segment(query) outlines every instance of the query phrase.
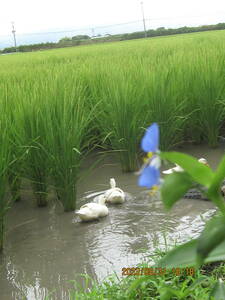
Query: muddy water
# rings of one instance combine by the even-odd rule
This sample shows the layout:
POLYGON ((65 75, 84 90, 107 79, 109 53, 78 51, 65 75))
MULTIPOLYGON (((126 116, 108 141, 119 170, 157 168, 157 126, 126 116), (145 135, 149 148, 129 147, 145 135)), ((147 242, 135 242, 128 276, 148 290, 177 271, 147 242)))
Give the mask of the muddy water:
MULTIPOLYGON (((81 204, 87 202, 86 196, 98 191, 108 189, 108 181, 110 177, 115 177, 119 186, 127 192, 127 200, 124 204, 110 207, 110 215, 98 222, 86 223, 80 223, 73 213, 64 213, 59 203, 52 202, 48 208, 36 209, 32 193, 25 183, 23 190, 23 199, 20 203, 16 203, 9 213, 7 223, 7 239, 4 252, 0 257, 0 299, 7 300, 36 299, 41 300, 52 291, 52 299, 68 299, 68 289, 74 285, 69 281, 78 278, 78 273, 87 273, 99 282, 114 271, 121 276, 121 267, 133 267, 142 260, 147 260, 156 247, 165 248, 168 244, 172 245, 176 242, 182 242, 197 236, 202 229, 206 219, 215 212, 214 206, 209 202, 198 200, 183 200, 177 203, 170 213, 166 213, 159 198, 150 196, 146 191, 137 187, 135 174, 122 174, 119 165, 114 157, 108 156, 79 184, 78 196, 81 204)), ((198 157, 206 157, 214 169, 224 152, 224 147, 214 150, 203 147, 182 149, 198 157)), ((54 194, 50 194, 50 200, 54 200, 54 194)), ((91 161, 86 161, 87 167, 91 161)))

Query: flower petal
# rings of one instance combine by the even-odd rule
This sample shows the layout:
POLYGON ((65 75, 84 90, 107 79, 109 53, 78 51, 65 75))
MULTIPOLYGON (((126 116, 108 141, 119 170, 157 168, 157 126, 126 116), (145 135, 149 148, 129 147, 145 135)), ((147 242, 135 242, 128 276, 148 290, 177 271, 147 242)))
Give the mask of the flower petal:
POLYGON ((152 166, 148 166, 144 168, 144 169, 139 177, 138 182, 139 186, 141 186, 145 187, 150 188, 155 185, 159 185, 160 173, 159 169, 156 168, 152 166))
POLYGON ((147 128, 144 136, 142 139, 141 143, 141 147, 143 151, 148 152, 155 152, 158 150, 159 144, 159 128, 157 123, 153 123, 149 128, 147 128))

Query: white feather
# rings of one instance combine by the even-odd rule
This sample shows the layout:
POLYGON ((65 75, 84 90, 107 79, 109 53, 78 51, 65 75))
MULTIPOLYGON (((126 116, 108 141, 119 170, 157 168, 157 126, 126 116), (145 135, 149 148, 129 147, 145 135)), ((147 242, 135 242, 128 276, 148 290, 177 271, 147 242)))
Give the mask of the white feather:
POLYGON ((100 195, 99 197, 98 195, 98 203, 88 203, 82 206, 81 206, 79 210, 75 212, 80 218, 83 221, 89 221, 98 219, 99 217, 103 217, 108 215, 109 212, 108 209, 105 204, 106 199, 104 195, 100 195))
POLYGON ((116 182, 114 178, 111 178, 110 181, 110 189, 106 191, 104 195, 106 199, 106 202, 110 203, 115 204, 123 203, 125 200, 125 194, 121 188, 116 187, 116 182))
MULTIPOLYGON (((183 168, 182 168, 178 165, 176 163, 176 167, 174 167, 170 169, 163 171, 161 172, 164 174, 170 174, 176 172, 182 172, 184 171, 183 168)), ((199 162, 205 165, 209 166, 207 160, 205 158, 202 158, 198 159, 198 161, 199 162)))

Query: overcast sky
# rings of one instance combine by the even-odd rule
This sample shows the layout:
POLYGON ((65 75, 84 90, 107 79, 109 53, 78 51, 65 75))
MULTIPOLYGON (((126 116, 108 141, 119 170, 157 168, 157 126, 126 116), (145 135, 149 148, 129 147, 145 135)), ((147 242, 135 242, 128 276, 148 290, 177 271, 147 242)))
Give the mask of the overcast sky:
MULTIPOLYGON (((0 8, 0 35, 6 35, 11 34, 11 22, 14 21, 15 23, 17 34, 45 31, 69 28, 76 29, 87 27, 93 27, 101 25, 115 24, 139 20, 142 18, 140 1, 136 0, 35 0, 12 0, 4 1, 2 0, 0 8)), ((225 22, 225 0, 147 0, 143 0, 144 5, 145 17, 153 20, 147 23, 147 27, 157 28, 161 26, 170 27, 189 25, 198 25, 222 22, 225 22)))

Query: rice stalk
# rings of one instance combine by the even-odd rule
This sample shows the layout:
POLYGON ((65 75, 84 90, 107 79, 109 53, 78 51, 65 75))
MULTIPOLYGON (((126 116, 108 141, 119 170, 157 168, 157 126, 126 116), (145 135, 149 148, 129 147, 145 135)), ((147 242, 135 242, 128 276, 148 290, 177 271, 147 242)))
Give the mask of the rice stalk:
POLYGON ((0 56, 0 99, 7 99, 7 111, 2 112, 12 125, 9 131, 9 139, 13 162, 8 169, 7 174, 10 187, 16 200, 20 192, 20 186, 23 176, 31 181, 39 205, 46 205, 48 186, 53 183, 59 198, 62 202, 65 210, 72 210, 76 205, 76 193, 77 183, 80 177, 80 165, 86 154, 95 145, 117 154, 123 171, 135 171, 138 167, 139 145, 144 129, 154 122, 159 122, 161 133, 161 150, 168 150, 184 142, 206 142, 213 146, 218 145, 218 135, 224 135, 225 121, 224 107, 225 99, 224 76, 225 47, 224 31, 220 31, 125 42, 48 51, 9 56, 0 56))
POLYGON ((33 83, 32 89, 25 88, 22 105, 23 107, 23 115, 25 138, 25 143, 27 151, 27 154, 25 162, 26 175, 31 182, 34 193, 38 207, 42 207, 47 205, 47 191, 48 183, 47 181, 50 173, 49 164, 49 157, 46 149, 47 143, 47 133, 45 130, 46 127, 45 122, 46 122, 45 117, 46 108, 45 101, 47 97, 45 87, 42 80, 41 80, 36 84, 33 83))
MULTIPOLYGON (((12 161, 9 137, 8 133, 9 131, 9 125, 5 117, 6 116, 2 117, 1 116, 0 125, 0 129, 1 133, 0 138, 1 145, 0 150, 0 253, 3 249, 4 244, 5 222, 5 217, 7 212, 10 207, 11 203, 10 202, 10 198, 6 196, 7 184, 7 178, 8 170, 12 161)), ((1 112, 2 114, 2 110, 1 108, 1 112)))
POLYGON ((139 86, 135 84, 135 79, 130 76, 129 71, 124 73, 119 71, 115 68, 112 68, 110 74, 99 74, 95 76, 94 80, 89 82, 92 94, 94 98, 100 100, 100 112, 95 120, 99 127, 99 131, 101 134, 101 139, 107 148, 107 144, 117 153, 121 165, 122 171, 127 172, 137 170, 138 166, 138 157, 140 137, 142 133, 143 129, 141 129, 145 123, 145 113, 143 113, 143 104, 142 100, 143 94, 139 86), (96 84, 98 79, 100 84, 96 84))
POLYGON ((50 92, 51 94, 49 101, 48 111, 45 117, 47 118, 48 134, 48 148, 50 153, 51 169, 51 173, 55 186, 56 191, 58 198, 62 203, 65 211, 70 211, 76 209, 76 202, 77 182, 79 179, 79 175, 80 165, 84 155, 89 146, 88 134, 89 130, 88 126, 90 121, 91 116, 90 112, 86 109, 85 104, 86 96, 84 87, 80 83, 78 78, 74 74, 70 74, 72 80, 69 80, 59 73, 55 79, 55 83, 50 92))

